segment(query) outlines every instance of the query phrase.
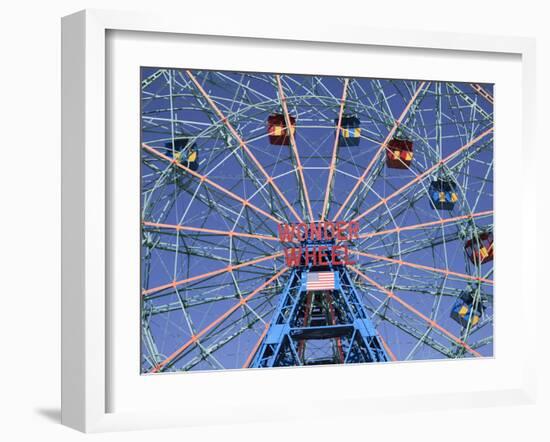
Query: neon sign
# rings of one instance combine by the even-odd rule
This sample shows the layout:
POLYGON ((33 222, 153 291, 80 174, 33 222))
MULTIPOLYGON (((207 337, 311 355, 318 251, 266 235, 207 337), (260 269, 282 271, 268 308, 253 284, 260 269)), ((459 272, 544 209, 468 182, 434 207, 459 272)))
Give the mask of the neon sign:
POLYGON ((335 266, 356 264, 349 257, 348 245, 340 243, 351 241, 359 238, 359 223, 352 221, 348 222, 340 221, 336 222, 322 221, 321 222, 280 224, 278 226, 279 241, 284 244, 290 243, 294 244, 299 243, 300 247, 288 247, 284 249, 286 265, 290 267, 305 266, 335 266))

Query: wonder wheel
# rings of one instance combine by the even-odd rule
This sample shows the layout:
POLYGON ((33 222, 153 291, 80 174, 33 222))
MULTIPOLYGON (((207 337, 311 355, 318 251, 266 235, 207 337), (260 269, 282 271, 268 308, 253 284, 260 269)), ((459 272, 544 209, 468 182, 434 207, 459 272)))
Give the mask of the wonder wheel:
MULTIPOLYGON (((383 346, 386 360, 415 360, 493 356, 493 85, 427 81, 332 77, 313 75, 223 72, 179 69, 141 68, 142 293, 141 298, 142 373, 229 369, 263 365, 255 362, 286 296, 291 296, 289 279, 298 270, 285 260, 285 252, 292 244, 279 241, 279 225, 357 222, 359 236, 347 242, 352 263, 338 267, 340 278, 349 278, 369 324, 383 346)), ((304 351, 305 334, 288 347, 294 356, 285 365, 359 362, 342 332, 339 336, 317 334, 341 353, 333 358, 315 359, 315 343, 304 351)), ((314 310, 333 312, 328 326, 342 325, 335 296, 303 301, 300 325, 312 327, 314 310)))

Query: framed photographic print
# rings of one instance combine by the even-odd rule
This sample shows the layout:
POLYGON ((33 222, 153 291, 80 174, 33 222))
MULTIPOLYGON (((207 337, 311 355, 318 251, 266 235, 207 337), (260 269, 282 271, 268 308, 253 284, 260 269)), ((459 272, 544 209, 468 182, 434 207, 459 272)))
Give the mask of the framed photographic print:
MULTIPOLYGON (((324 415, 336 403, 340 415, 414 407, 430 396, 432 408, 468 406, 474 396, 479 404, 530 402, 534 379, 531 366, 515 356, 519 347, 528 354, 532 349, 524 334, 534 333, 532 321, 521 337, 514 328, 534 294, 533 281, 513 271, 535 194, 508 177, 517 172, 519 157, 529 167, 533 47, 528 39, 384 31, 338 27, 336 32, 290 27, 271 33, 252 27, 235 30, 221 23, 191 24, 183 29, 169 18, 89 10, 63 19, 63 105, 63 422, 84 431, 250 421, 324 415), (304 391, 293 407, 284 407, 288 393, 304 391), (512 216, 519 200, 523 201, 522 217, 512 216)), ((530 245, 524 245, 519 260, 528 256, 530 245)))

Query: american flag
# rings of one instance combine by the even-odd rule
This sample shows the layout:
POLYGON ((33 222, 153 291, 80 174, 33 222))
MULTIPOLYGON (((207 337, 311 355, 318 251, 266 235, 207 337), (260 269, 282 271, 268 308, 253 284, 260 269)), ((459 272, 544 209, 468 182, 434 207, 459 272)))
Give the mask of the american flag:
POLYGON ((325 272, 309 272, 307 275, 306 287, 306 291, 321 290, 333 290, 335 287, 335 279, 334 272, 329 271, 325 272))

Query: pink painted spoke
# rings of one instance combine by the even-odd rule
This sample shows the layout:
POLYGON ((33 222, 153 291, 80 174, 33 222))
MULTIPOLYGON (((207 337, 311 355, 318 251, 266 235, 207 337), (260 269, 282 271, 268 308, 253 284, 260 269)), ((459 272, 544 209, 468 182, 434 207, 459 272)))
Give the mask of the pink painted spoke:
POLYGON ((236 130, 202 86, 191 72, 188 69, 186 72, 189 77, 220 119, 230 132, 238 143, 240 147, 244 150, 255 165, 264 176, 268 184, 272 187, 299 222, 303 222, 301 218, 294 208, 289 202, 271 176, 266 171, 242 138, 236 130))
POLYGON ((487 211, 477 212, 472 214, 459 216, 423 223, 408 226, 398 227, 391 229, 375 232, 364 233, 359 235, 359 238, 367 238, 399 232, 411 230, 420 229, 426 227, 431 227, 439 225, 442 225, 462 220, 469 219, 491 215, 495 212, 492 209, 487 211))
POLYGON ((436 322, 429 318, 425 315, 393 293, 356 268, 350 265, 350 269, 374 286, 386 294, 386 296, 396 301, 408 310, 416 315, 426 322, 430 326, 438 330, 443 333, 476 357, 481 357, 481 354, 473 349, 465 342, 451 333, 436 322))
POLYGON ((290 135, 290 142, 296 163, 296 168, 299 174, 302 187, 301 187, 304 194, 304 199, 306 203, 310 221, 314 221, 314 217, 307 186, 303 172, 303 167, 300 158, 295 139, 294 132, 291 128, 291 123, 287 105, 287 101, 282 86, 280 75, 276 75, 278 90, 284 114, 287 130, 290 135))
POLYGON ((478 136, 455 151, 431 167, 420 175, 417 176, 387 197, 380 199, 381 200, 353 219, 353 221, 358 221, 379 207, 403 192, 414 184, 419 182, 438 168, 457 156, 458 154, 471 147, 486 136, 494 131, 492 127, 491 127, 478 136))
POLYGON ((142 291, 142 295, 147 296, 164 290, 170 288, 174 288, 180 285, 218 275, 236 270, 262 262, 269 260, 272 260, 283 255, 282 251, 277 253, 259 258, 234 265, 230 265, 222 268, 177 281, 175 281, 159 286, 142 291))
POLYGON ((254 297, 262 290, 269 285, 287 271, 288 267, 284 267, 268 280, 263 283, 247 296, 243 298, 236 304, 219 316, 207 326, 199 332, 191 337, 191 339, 186 342, 163 361, 158 364, 150 370, 150 373, 156 373, 160 371, 170 363, 180 356, 188 347, 195 343, 209 331, 227 318, 239 308, 243 306, 254 297))
POLYGON ((162 229, 167 229, 179 231, 185 231, 201 233, 208 233, 216 235, 235 237, 241 237, 265 240, 274 241, 280 241, 277 237, 274 236, 251 234, 241 232, 229 231, 225 231, 213 229, 178 225, 161 223, 149 222, 146 221, 142 223, 145 226, 157 228, 162 229))
POLYGON ((455 276, 461 278, 470 280, 483 282, 489 284, 493 285, 493 280, 488 279, 469 275, 452 271, 413 263, 405 261, 359 251, 354 251, 350 250, 350 253, 370 258, 379 261, 384 261, 392 263, 410 267, 431 272, 440 273, 449 276, 455 276))
POLYGON ((334 217, 334 221, 338 220, 339 217, 361 184, 367 176, 378 158, 381 152, 385 150, 388 142, 392 139, 397 129, 401 125, 410 109, 414 103, 418 96, 425 86, 426 82, 422 82, 405 107, 400 116, 394 123, 391 129, 385 139, 381 144, 365 170, 361 176, 359 177, 350 193, 347 196, 344 202, 339 209, 334 217))
POLYGON ((349 79, 345 78, 344 83, 338 117, 338 121, 336 129, 335 139, 333 147, 332 156, 329 170, 329 174, 326 187, 321 220, 324 221, 328 211, 328 206, 330 195, 333 185, 333 179, 335 172, 339 141, 339 137, 341 130, 342 118, 344 110, 347 95, 347 91, 349 83, 349 79))
POLYGON ((227 189, 223 186, 213 181, 206 176, 194 171, 175 160, 160 152, 153 147, 143 143, 142 146, 144 149, 158 157, 163 159, 175 165, 189 174, 197 178, 202 182, 206 183, 239 202, 245 207, 249 207, 259 213, 276 223, 279 224, 281 221, 253 204, 249 201, 239 196, 227 189))

